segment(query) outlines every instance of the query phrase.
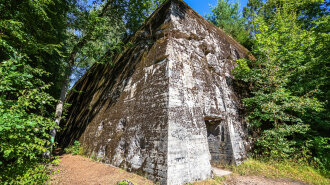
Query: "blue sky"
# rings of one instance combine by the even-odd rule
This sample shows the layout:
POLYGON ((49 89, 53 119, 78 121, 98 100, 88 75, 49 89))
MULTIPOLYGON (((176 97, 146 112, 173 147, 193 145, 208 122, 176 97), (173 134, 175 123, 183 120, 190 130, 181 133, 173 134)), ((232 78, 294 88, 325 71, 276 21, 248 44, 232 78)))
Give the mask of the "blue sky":
MULTIPOLYGON (((213 6, 217 4, 217 0, 184 0, 185 2, 201 15, 204 16, 211 13, 211 9, 209 5, 213 5, 213 6)), ((239 2, 241 9, 242 12, 242 7, 246 6, 248 0, 230 0, 233 2, 239 2)))

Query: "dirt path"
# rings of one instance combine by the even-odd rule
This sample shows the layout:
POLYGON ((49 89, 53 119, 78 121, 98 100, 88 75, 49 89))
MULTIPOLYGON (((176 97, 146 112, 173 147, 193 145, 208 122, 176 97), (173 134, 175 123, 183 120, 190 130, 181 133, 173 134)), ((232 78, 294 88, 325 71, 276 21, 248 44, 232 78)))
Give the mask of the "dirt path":
POLYGON ((90 159, 77 155, 73 155, 65 154, 60 157, 61 160, 59 166, 54 168, 61 171, 57 174, 53 175, 51 179, 51 184, 72 185, 112 185, 123 180, 128 180, 134 183, 134 185, 138 185, 153 184, 153 183, 145 178, 132 173, 129 173, 121 169, 113 167, 108 165, 93 161, 90 159))
MULTIPOLYGON (((56 185, 58 184, 63 185, 114 185, 123 180, 127 180, 131 181, 135 185, 144 185, 153 184, 153 182, 141 176, 131 173, 129 173, 121 169, 117 168, 101 163, 93 161, 91 159, 76 155, 65 154, 60 157, 61 160, 59 166, 55 166, 55 170, 59 170, 59 172, 51 177, 51 184, 56 185)), ((192 184, 197 185, 212 185, 216 184, 237 185, 303 185, 302 183, 296 182, 291 181, 286 179, 275 180, 257 176, 241 176, 234 174, 226 177, 225 181, 218 181, 210 179, 211 180, 196 182, 192 184)))

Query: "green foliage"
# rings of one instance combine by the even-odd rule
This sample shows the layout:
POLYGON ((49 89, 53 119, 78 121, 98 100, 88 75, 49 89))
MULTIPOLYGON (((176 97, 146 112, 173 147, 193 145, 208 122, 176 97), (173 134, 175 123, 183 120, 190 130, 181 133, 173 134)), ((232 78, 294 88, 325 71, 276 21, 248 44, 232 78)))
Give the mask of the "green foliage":
POLYGON ((120 185, 128 185, 128 182, 124 180, 125 181, 121 181, 116 184, 120 185))
POLYGON ((247 20, 247 24, 246 27, 249 32, 253 35, 255 34, 254 22, 257 15, 260 15, 261 11, 262 10, 260 10, 263 4, 263 1, 261 0, 249 0, 247 3, 246 7, 243 8, 243 17, 247 20))
POLYGON ((81 145, 79 141, 75 141, 73 147, 73 149, 72 154, 75 155, 79 154, 81 150, 81 146, 79 145, 81 145))
POLYGON ((76 5, 72 9, 72 14, 69 18, 70 21, 68 35, 68 39, 64 42, 67 47, 66 54, 68 56, 73 49, 85 36, 89 36, 84 45, 81 45, 75 57, 75 64, 73 70, 72 80, 75 82, 95 63, 111 63, 113 56, 121 51, 125 44, 125 40, 133 34, 142 24, 145 20, 164 0, 121 0, 117 1, 112 1, 108 9, 104 10, 105 14, 100 16, 102 10, 108 1, 97 1, 91 7, 88 2, 82 2, 78 1, 76 5))
POLYGON ((1 179, 4 184, 43 184, 48 180, 51 173, 44 164, 28 164, 27 165, 21 166, 11 166, 6 169, 5 174, 1 175, 1 179))
MULTIPOLYGON (((58 156, 53 156, 52 161, 51 159, 51 164, 55 166, 58 166, 60 162, 60 157, 58 156)), ((59 170, 58 170, 54 171, 52 172, 55 173, 59 172, 59 170)))
POLYGON ((309 150, 310 142, 309 140, 305 141, 298 138, 297 139, 297 135, 302 135, 306 134, 309 129, 308 125, 302 124, 297 124, 289 125, 283 124, 285 125, 279 125, 278 128, 270 129, 263 132, 261 136, 256 142, 257 150, 256 148, 255 152, 264 156, 268 156, 273 159, 282 159, 282 160, 290 158, 295 158, 305 160, 310 158, 310 154, 309 150))
POLYGON ((128 11, 125 13, 126 27, 128 29, 129 33, 129 35, 134 34, 141 25, 156 9, 159 5, 165 1, 166 0, 131 0, 127 2, 128 11))
POLYGON ((55 97, 59 96, 61 77, 61 72, 63 72, 63 66, 60 61, 62 50, 61 46, 65 37, 66 21, 66 13, 68 9, 68 1, 55 0, 43 1, 28 1, 2 0, 0 3, 0 36, 1 40, 0 45, 0 62, 11 59, 10 58, 15 51, 18 56, 24 57, 26 62, 32 67, 38 68, 48 72, 48 76, 43 76, 42 80, 47 84, 53 83, 46 91, 55 97))
POLYGON ((75 140, 74 143, 75 144, 65 149, 65 152, 68 153, 72 153, 74 155, 83 155, 84 153, 83 147, 81 145, 79 141, 75 140))
POLYGON ((119 182, 118 181, 117 185, 133 185, 133 183, 128 180, 123 180, 119 182))
POLYGON ((259 155, 273 159, 291 159, 308 161, 324 169, 329 169, 329 137, 324 133, 329 131, 329 108, 327 99, 328 93, 328 75, 329 54, 325 52, 328 48, 329 32, 321 32, 317 30, 324 24, 323 20, 329 20, 329 16, 318 17, 313 23, 314 27, 306 29, 306 22, 301 22, 301 17, 307 14, 301 7, 305 7, 304 1, 291 2, 282 0, 278 5, 275 1, 269 1, 261 8, 263 13, 256 15, 252 23, 255 30, 253 54, 258 58, 253 61, 242 59, 238 61, 238 65, 235 70, 235 77, 249 84, 251 96, 243 99, 247 112, 246 119, 252 130, 260 136, 255 143, 255 152, 259 155))
POLYGON ((228 0, 218 0, 216 6, 212 7, 212 10, 213 14, 208 16, 207 19, 215 25, 223 30, 234 38, 240 43, 248 47, 250 47, 251 42, 250 44, 249 34, 245 29, 245 24, 246 20, 247 19, 243 18, 242 14, 239 10, 239 4, 237 3, 233 3, 228 0))
POLYGON ((17 183, 17 180, 22 178, 28 181, 33 182, 38 179, 43 180, 45 174, 30 173, 36 169, 40 172, 47 171, 38 164, 43 161, 40 155, 46 151, 45 144, 49 144, 48 139, 48 130, 56 125, 53 120, 48 114, 47 107, 53 103, 53 98, 44 91, 50 86, 44 83, 39 77, 46 73, 42 70, 33 68, 24 62, 23 57, 17 57, 1 62, 0 73, 0 136, 1 140, 0 147, 0 162, 1 160, 0 170, 4 173, 1 173, 0 177, 4 182, 17 183))
POLYGON ((41 156, 47 150, 44 146, 50 144, 48 140, 49 136, 48 131, 55 126, 52 114, 52 108, 54 104, 54 99, 51 95, 56 95, 58 89, 56 86, 58 78, 54 72, 62 67, 59 58, 61 55, 61 40, 64 34, 64 25, 67 6, 65 2, 55 0, 51 1, 17 1, 5 0, 0 3, 0 103, 0 177, 0 181, 6 184, 42 184, 48 179, 48 171, 43 163, 46 162, 41 156))

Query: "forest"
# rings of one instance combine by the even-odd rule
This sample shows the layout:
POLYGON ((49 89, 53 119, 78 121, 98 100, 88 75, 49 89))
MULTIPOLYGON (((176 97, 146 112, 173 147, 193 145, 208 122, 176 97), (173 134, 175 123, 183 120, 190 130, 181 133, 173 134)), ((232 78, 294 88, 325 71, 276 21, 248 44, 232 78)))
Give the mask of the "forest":
MULTIPOLYGON (((127 41, 144 22, 165 0, 0 0, 0 184, 42 184, 48 181, 51 171, 47 167, 52 161, 49 156, 56 145, 55 139, 61 119, 65 118, 65 110, 71 105, 65 104, 65 99, 73 84, 95 63, 103 64, 111 63, 111 56, 122 51, 123 47, 129 47, 127 41)), ((209 21, 224 31, 248 49, 256 59, 250 60, 246 58, 238 60, 234 72, 237 82, 246 85, 248 95, 243 99, 245 120, 248 124, 250 139, 253 144, 249 157, 259 161, 289 161, 311 167, 326 178, 330 178, 330 82, 329 78, 330 58, 330 0, 249 0, 241 12, 237 1, 218 0, 210 15, 202 15, 209 21)))

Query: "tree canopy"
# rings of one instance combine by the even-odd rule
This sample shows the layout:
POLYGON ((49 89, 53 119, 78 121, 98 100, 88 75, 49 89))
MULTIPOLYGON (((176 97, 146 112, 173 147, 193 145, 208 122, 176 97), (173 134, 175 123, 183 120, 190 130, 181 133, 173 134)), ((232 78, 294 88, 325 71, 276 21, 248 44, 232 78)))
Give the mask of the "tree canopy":
POLYGON ((242 15, 242 14, 239 9, 239 4, 238 2, 234 3, 229 0, 218 0, 216 5, 212 8, 212 14, 207 17, 208 20, 218 27, 222 29, 228 34, 232 36, 234 38, 239 42, 248 47, 250 46, 249 34, 247 30, 245 28, 245 24, 246 20, 242 15))

